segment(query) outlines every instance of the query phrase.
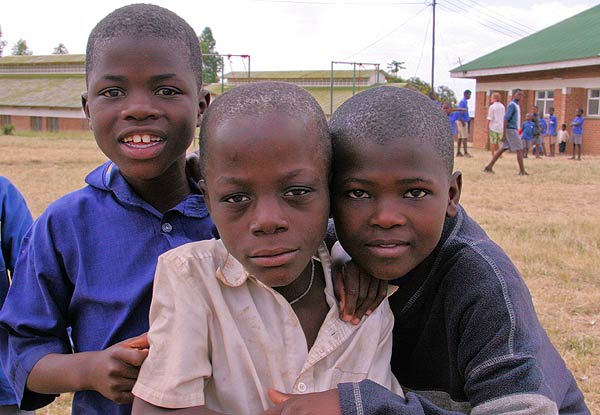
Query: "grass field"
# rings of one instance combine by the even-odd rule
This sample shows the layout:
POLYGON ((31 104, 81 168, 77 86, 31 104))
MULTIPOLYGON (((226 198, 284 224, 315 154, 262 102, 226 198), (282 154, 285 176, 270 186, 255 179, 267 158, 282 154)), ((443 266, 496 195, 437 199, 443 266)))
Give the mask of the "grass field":
MULTIPOLYGON (((585 157, 579 162, 563 157, 525 160, 530 176, 518 177, 514 154, 505 154, 495 166, 496 174, 486 174, 481 171, 489 159, 489 153, 473 150, 474 158, 457 158, 456 169, 463 172, 463 192, 461 200, 464 207, 508 253, 522 273, 530 289, 540 320, 577 379, 592 413, 600 413, 600 246, 600 157, 585 157)), ((23 192, 35 217, 39 215, 51 201, 68 192, 83 186, 85 175, 95 166, 106 160, 91 138, 49 136, 39 137, 0 136, 0 175, 9 177, 23 192)), ((62 415, 70 413, 70 395, 66 394, 52 405, 36 412, 42 414, 62 415)))

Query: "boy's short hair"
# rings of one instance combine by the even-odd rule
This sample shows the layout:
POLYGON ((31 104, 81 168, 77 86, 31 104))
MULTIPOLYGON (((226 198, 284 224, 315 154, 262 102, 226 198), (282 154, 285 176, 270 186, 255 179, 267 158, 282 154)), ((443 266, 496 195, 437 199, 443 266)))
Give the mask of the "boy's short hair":
POLYGON ((319 153, 325 160, 327 173, 330 171, 331 157, 331 140, 325 115, 321 107, 313 96, 308 93, 304 88, 285 82, 256 82, 237 87, 225 93, 214 100, 203 115, 200 132, 199 142, 200 154, 200 167, 203 176, 208 154, 207 143, 207 135, 214 123, 227 121, 242 116, 249 116, 256 117, 267 114, 276 113, 283 113, 295 119, 305 120, 307 126, 311 126, 319 137, 319 153))
POLYGON ((501 97, 499 93, 498 92, 494 92, 493 94, 492 92, 492 99, 497 100, 495 101, 500 101, 501 97))
POLYGON ((454 146, 450 124, 447 116, 429 99, 425 95, 409 89, 383 86, 366 90, 345 101, 333 114, 330 121, 330 130, 335 153, 337 146, 355 147, 357 145, 373 144, 384 145, 391 141, 402 141, 409 145, 429 145, 442 162, 450 176, 453 170, 454 146))
POLYGON ((464 91, 464 95, 470 94, 472 93, 471 90, 467 89, 464 91))
POLYGON ((191 26, 181 17, 169 10, 155 5, 147 4, 131 4, 115 10, 102 19, 92 30, 89 36, 86 51, 86 85, 89 78, 89 74, 93 69, 97 55, 105 44, 116 38, 127 36, 135 36, 139 38, 154 38, 172 41, 179 51, 188 56, 191 68, 195 74, 199 90, 202 86, 202 56, 199 39, 191 26))
POLYGON ((513 96, 520 92, 523 92, 523 90, 519 88, 515 88, 512 93, 512 97, 513 96))

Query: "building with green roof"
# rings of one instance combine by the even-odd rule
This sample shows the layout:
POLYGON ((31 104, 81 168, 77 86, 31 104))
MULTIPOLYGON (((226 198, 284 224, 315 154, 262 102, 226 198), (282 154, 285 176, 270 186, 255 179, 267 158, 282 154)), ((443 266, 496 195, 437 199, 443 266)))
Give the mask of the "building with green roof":
POLYGON ((451 77, 476 79, 476 114, 474 122, 473 142, 476 147, 486 148, 488 144, 486 125, 486 117, 491 93, 499 92, 505 105, 510 101, 513 89, 518 88, 525 90, 525 97, 521 102, 522 120, 535 104, 543 114, 547 115, 549 107, 554 107, 559 125, 565 123, 569 125, 574 117, 577 108, 582 108, 586 118, 583 137, 583 152, 590 154, 600 154, 600 4, 531 35, 451 70, 451 77))

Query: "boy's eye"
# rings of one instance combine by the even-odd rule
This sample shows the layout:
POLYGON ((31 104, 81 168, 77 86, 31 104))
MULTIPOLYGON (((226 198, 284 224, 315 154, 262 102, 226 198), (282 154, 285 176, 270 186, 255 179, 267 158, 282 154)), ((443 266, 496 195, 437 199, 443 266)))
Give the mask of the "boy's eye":
POLYGON ((113 97, 124 96, 124 91, 121 90, 117 88, 109 88, 100 92, 100 95, 107 97, 113 97))
POLYGON ((427 192, 421 189, 411 189, 405 193, 404 196, 404 197, 408 198, 412 198, 419 199, 425 197, 427 194, 427 192))
POLYGON ((223 199, 226 203, 230 203, 233 204, 246 202, 250 200, 248 197, 242 194, 235 194, 226 197, 223 199))
POLYGON ((292 188, 288 190, 284 193, 284 196, 301 196, 310 193, 311 190, 307 188, 301 187, 297 188, 292 188))
POLYGON ((348 197, 352 198, 353 199, 363 199, 370 198, 370 196, 366 191, 358 189, 354 189, 347 192, 348 197))
POLYGON ((156 91, 156 95, 169 96, 171 96, 176 95, 180 93, 177 89, 170 87, 161 87, 156 91))

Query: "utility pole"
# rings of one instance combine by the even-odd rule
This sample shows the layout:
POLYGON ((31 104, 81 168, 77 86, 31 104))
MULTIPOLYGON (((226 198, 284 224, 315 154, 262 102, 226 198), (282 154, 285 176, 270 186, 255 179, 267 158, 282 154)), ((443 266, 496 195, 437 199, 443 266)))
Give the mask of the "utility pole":
POLYGON ((434 90, 434 81, 435 59, 435 35, 436 13, 436 0, 432 0, 433 19, 432 30, 432 50, 431 73, 431 87, 432 93, 434 90))

